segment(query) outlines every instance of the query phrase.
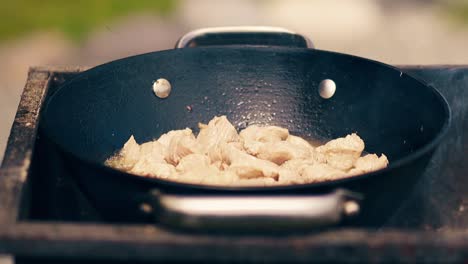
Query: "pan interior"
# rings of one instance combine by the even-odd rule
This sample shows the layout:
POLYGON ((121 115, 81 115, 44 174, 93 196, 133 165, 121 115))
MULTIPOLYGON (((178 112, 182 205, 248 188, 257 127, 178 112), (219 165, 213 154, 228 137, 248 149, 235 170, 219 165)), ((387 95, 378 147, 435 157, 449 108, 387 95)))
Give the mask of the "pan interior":
POLYGON ((288 128, 290 133, 312 139, 331 139, 355 132, 366 142, 366 151, 373 153, 385 153, 392 163, 426 146, 440 134, 448 118, 448 110, 442 97, 433 89, 391 67, 375 62, 352 56, 317 50, 278 48, 233 47, 228 48, 210 47, 156 52, 123 59, 97 67, 85 72, 66 84, 51 97, 44 112, 42 129, 49 138, 65 151, 89 162, 101 164, 121 147, 132 134, 140 144, 153 139, 168 131, 188 127, 198 132, 197 122, 206 122, 218 115, 225 115, 239 130, 251 124, 270 124, 288 128), (153 81, 163 77, 171 82, 172 88, 171 96, 165 99, 156 98, 152 90, 153 81), (332 79, 336 84, 336 93, 329 99, 323 99, 318 92, 319 83, 325 79, 332 79))

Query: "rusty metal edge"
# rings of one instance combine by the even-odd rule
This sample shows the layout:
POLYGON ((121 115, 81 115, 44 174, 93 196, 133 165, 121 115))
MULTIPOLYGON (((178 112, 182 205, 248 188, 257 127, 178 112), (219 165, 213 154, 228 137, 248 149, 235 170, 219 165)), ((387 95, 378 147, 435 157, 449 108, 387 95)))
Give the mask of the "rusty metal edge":
POLYGON ((37 66, 29 68, 27 79, 10 132, 2 163, 0 167, 0 223, 14 222, 18 217, 21 200, 24 195, 24 191, 28 178, 28 173, 30 168, 31 156, 34 150, 35 136, 36 138, 41 107, 47 94, 48 88, 57 74, 78 73, 87 69, 90 67, 78 66, 55 67, 53 66, 37 66))
POLYGON ((2 164, 0 168, 0 223, 8 223, 15 222, 20 213, 20 205, 25 193, 34 145, 41 106, 45 97, 47 90, 51 81, 51 73, 45 70, 38 70, 30 69, 28 73, 27 79, 10 132, 2 164))
POLYGON ((394 230, 377 231, 373 232, 358 229, 332 230, 304 235, 274 236, 222 236, 198 234, 182 234, 172 233, 150 225, 133 226, 129 225, 69 224, 48 222, 43 223, 20 223, 0 228, 0 253, 4 253, 30 257, 53 257, 91 259, 130 260, 226 261, 230 260, 243 261, 286 261, 305 262, 310 260, 347 262, 366 261, 378 262, 383 261, 413 262, 430 261, 465 261, 468 257, 468 231, 462 230, 438 232, 422 232, 394 230))
POLYGON ((37 125, 39 117, 40 108, 45 97, 51 78, 51 74, 46 71, 38 71, 30 69, 28 73, 27 81, 24 88, 10 132, 4 157, 1 168, 10 168, 14 166, 28 168, 29 164, 28 163, 32 154, 32 149, 37 129, 37 125))

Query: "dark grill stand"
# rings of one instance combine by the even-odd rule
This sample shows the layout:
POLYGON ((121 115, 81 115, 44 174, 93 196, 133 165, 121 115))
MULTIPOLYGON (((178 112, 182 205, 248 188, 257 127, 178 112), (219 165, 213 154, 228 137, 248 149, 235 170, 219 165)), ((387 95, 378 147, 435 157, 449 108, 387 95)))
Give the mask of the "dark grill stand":
POLYGON ((43 154, 40 137, 37 133, 40 110, 45 99, 61 84, 85 68, 31 68, 11 132, 0 173, 0 253, 14 254, 18 263, 30 262, 39 260, 51 263, 73 259, 72 263, 81 263, 85 260, 125 260, 131 262, 148 260, 197 261, 237 261, 241 262, 266 261, 308 262, 313 261, 406 261, 417 262, 426 260, 463 262, 468 259, 468 116, 468 66, 442 66, 416 67, 410 66, 402 69, 439 89, 452 107, 453 119, 451 130, 437 151, 422 179, 406 204, 380 230, 336 228, 308 234, 283 236, 237 236, 192 234, 172 232, 153 225, 131 225, 103 222, 74 182, 65 175, 55 175, 52 168, 43 168, 41 159, 51 158, 43 154))

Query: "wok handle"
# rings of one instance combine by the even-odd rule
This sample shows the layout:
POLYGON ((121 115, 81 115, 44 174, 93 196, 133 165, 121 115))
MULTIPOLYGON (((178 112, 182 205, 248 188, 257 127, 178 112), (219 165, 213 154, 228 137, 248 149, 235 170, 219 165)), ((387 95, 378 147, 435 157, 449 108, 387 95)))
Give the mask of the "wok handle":
POLYGON ((305 36, 283 28, 259 26, 237 26, 235 27, 219 27, 203 28, 191 31, 180 38, 177 42, 175 48, 182 48, 206 46, 221 45, 250 45, 273 46, 280 46, 306 48, 315 48, 311 40, 305 36))
POLYGON ((359 211, 359 205, 360 195, 344 190, 339 189, 331 193, 322 195, 292 195, 288 196, 272 195, 255 195, 250 196, 238 195, 205 195, 201 196, 193 195, 184 195, 164 194, 158 191, 152 191, 152 211, 158 223, 169 227, 205 231, 209 230, 237 232, 248 231, 275 231, 310 230, 339 223, 345 217, 355 216, 359 211))

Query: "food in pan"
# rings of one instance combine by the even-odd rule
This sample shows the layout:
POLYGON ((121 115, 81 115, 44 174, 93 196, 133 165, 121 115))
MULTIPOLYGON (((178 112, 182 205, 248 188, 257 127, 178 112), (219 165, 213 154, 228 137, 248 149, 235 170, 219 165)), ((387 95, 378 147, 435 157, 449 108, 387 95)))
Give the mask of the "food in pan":
POLYGON ((214 117, 208 124, 199 124, 200 131, 198 137, 194 135, 191 129, 174 130, 162 135, 159 139, 141 144, 138 144, 132 135, 118 153, 106 161, 106 165, 134 174, 186 183, 225 186, 259 186, 282 185, 310 183, 320 182, 344 178, 377 170, 387 167, 389 159, 382 153, 380 157, 375 154, 362 155, 364 150, 364 142, 356 133, 332 140, 320 146, 313 146, 303 138, 289 134, 288 129, 275 126, 266 126, 252 125, 238 132, 225 116, 214 117))

